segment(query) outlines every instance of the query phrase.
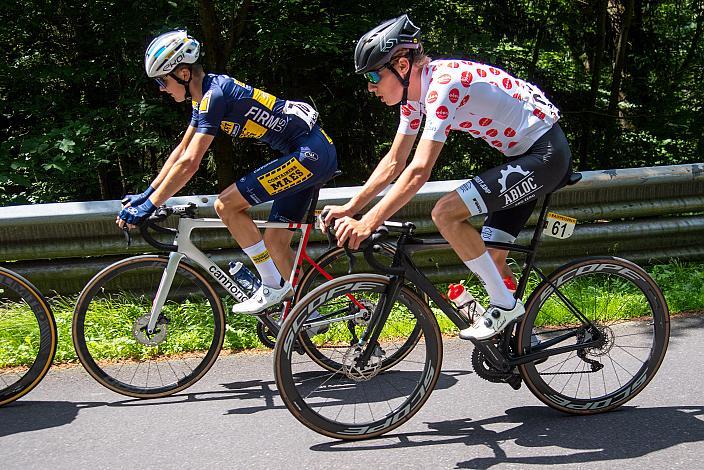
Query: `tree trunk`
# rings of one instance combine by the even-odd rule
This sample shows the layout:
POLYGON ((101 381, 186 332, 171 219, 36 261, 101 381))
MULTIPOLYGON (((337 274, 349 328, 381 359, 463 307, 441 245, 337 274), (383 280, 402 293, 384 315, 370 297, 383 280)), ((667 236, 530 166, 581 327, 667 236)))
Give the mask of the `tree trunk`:
MULTIPOLYGON (((199 0, 199 11, 203 36, 205 44, 204 64, 207 72, 220 73, 227 73, 227 65, 232 49, 241 37, 244 30, 245 23, 251 4, 251 0, 244 0, 240 5, 233 8, 229 28, 223 28, 216 14, 213 0, 199 0), (223 39, 221 33, 224 29, 228 31, 227 38, 223 39)), ((220 191, 234 183, 236 176, 234 172, 234 155, 231 138, 219 132, 213 143, 213 153, 216 171, 217 185, 220 191)))
POLYGON ((590 92, 587 105, 587 112, 584 124, 580 157, 580 168, 585 169, 589 169, 591 164, 590 159, 591 143, 595 138, 595 134, 593 126, 595 121, 594 117, 597 112, 597 108, 596 104, 601 77, 601 72, 604 52, 606 45, 606 24, 608 13, 608 0, 596 0, 596 5, 595 16, 597 24, 597 34, 592 55, 591 68, 591 81, 590 92))
POLYGON ((610 167, 611 163, 607 158, 607 153, 611 151, 615 137, 615 132, 618 125, 618 104, 620 100, 622 76, 625 63, 629 32, 634 10, 634 0, 625 0, 625 9, 622 18, 622 23, 617 46, 608 107, 608 114, 611 119, 607 127, 605 148, 601 155, 600 164, 602 168, 610 167))

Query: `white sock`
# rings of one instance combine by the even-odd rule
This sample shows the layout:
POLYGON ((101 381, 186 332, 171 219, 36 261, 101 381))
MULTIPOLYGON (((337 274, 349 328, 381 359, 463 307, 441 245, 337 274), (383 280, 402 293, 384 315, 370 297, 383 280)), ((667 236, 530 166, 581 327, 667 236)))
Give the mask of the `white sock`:
POLYGON ((249 247, 244 247, 243 250, 250 258, 254 264, 261 278, 263 285, 277 289, 283 286, 283 279, 268 252, 262 239, 257 243, 249 247))
POLYGON ((489 295, 491 304, 503 308, 509 309, 515 307, 515 299, 505 285, 501 276, 488 252, 485 251, 480 257, 470 260, 464 261, 464 264, 474 273, 479 277, 489 295))

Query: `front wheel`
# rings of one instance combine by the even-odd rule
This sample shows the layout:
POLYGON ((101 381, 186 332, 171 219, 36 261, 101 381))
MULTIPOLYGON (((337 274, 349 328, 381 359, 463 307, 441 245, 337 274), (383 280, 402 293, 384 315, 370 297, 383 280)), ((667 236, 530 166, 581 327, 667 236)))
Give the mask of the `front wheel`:
POLYGON ((518 350, 527 353, 545 350, 555 352, 557 348, 591 342, 591 346, 550 356, 545 360, 520 366, 521 375, 529 388, 538 398, 552 408, 572 414, 592 414, 611 410, 622 405, 640 393, 656 373, 664 357, 668 345, 670 328, 668 307, 660 289, 644 270, 632 262, 616 257, 583 258, 562 267, 553 273, 534 290, 526 304, 526 315, 519 329, 518 350), (578 318, 581 313, 592 325, 578 318))
POLYGON ((317 288, 299 302, 284 321, 274 352, 274 367, 277 386, 283 401, 294 416, 309 428, 324 435, 341 439, 359 439, 377 436, 392 430, 408 420, 421 408, 434 388, 440 373, 442 353, 441 336, 437 322, 430 308, 407 286, 402 287, 394 301, 388 318, 383 326, 377 344, 350 344, 345 331, 360 338, 364 337, 367 326, 375 324, 376 306, 383 304, 390 281, 388 277, 370 274, 360 274, 340 277, 317 288), (339 352, 339 368, 332 370, 308 356, 295 353, 301 337, 307 338, 306 328, 315 313, 333 321, 330 326, 331 331, 339 331, 340 335, 325 335, 325 344, 318 345, 319 349, 336 346, 339 352), (399 360, 394 354, 400 345, 405 344, 416 327, 421 331, 416 346, 399 360), (358 303, 370 306, 366 318, 359 317, 360 322, 350 326, 347 320, 357 317, 359 308, 351 307, 358 303), (369 360, 361 361, 361 354, 368 350, 371 354, 369 360))
POLYGON ((140 398, 153 398, 166 396, 184 389, 198 381, 213 365, 222 347, 225 330, 225 320, 222 302, 212 287, 202 275, 185 263, 180 263, 153 332, 147 330, 152 305, 169 259, 161 256, 137 256, 116 263, 107 267, 90 280, 79 296, 73 318, 73 342, 82 365, 98 382, 117 393, 140 398))

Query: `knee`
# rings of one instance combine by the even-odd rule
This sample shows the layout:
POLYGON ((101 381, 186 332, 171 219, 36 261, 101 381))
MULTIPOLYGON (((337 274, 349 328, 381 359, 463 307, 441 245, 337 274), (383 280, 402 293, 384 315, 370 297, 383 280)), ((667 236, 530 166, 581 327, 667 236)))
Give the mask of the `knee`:
POLYGON ((243 212, 250 206, 248 203, 233 186, 224 191, 217 198, 214 203, 214 209, 221 219, 225 216, 243 212))
POLYGON ((213 206, 215 211, 218 215, 221 219, 222 218, 224 211, 225 207, 225 203, 218 197, 215 201, 213 206))
POLYGON ((461 221, 467 218, 467 216, 463 214, 462 208, 458 207, 453 198, 454 193, 451 193, 442 197, 435 205, 431 212, 432 219, 437 227, 442 227, 454 222, 461 221))

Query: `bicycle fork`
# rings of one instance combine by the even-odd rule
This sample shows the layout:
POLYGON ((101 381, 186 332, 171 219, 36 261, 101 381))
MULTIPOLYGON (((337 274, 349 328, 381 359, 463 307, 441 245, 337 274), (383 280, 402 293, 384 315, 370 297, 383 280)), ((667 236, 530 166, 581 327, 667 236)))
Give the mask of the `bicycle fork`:
POLYGON ((160 314, 172 285, 178 265, 185 255, 178 252, 170 252, 167 266, 162 275, 158 290, 152 304, 149 321, 147 327, 147 334, 153 334, 160 314))

